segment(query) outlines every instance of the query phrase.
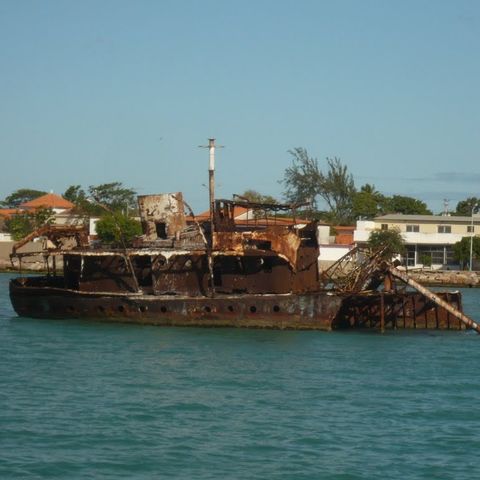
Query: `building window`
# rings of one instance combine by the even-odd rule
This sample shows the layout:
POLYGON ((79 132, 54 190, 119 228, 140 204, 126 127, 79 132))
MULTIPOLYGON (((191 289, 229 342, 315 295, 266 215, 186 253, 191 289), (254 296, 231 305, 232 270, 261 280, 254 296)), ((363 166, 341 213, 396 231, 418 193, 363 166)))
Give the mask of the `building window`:
POLYGON ((438 228, 438 233, 451 233, 451 226, 447 225, 439 225, 438 228))
POLYGON ((419 225, 406 225, 406 231, 409 232, 419 232, 419 225))
POLYGON ((453 250, 451 246, 447 246, 445 247, 446 257, 446 261, 447 265, 454 265, 458 264, 458 262, 455 258, 453 250))
POLYGON ((446 257, 448 258, 446 254, 444 246, 430 245, 423 245, 418 247, 418 254, 419 262, 425 266, 438 265, 442 265, 446 263, 446 257))
POLYGON ((388 230, 388 224, 381 224, 381 230, 388 230))
POLYGON ((444 262, 445 254, 444 256, 444 251, 443 247, 438 249, 432 249, 431 256, 431 258, 432 264, 439 265, 443 264, 444 262))
POLYGON ((475 231, 475 227, 473 225, 469 225, 468 227, 467 225, 467 233, 474 233, 475 231))
POLYGON ((407 266, 412 267, 416 266, 416 250, 415 246, 407 246, 406 249, 406 262, 407 266))

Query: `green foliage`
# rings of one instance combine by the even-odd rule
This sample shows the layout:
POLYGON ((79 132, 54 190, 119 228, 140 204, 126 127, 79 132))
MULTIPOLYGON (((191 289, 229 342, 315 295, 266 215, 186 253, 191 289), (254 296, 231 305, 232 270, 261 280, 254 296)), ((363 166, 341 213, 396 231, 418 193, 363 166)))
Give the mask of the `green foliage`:
POLYGON ((391 197, 385 197, 383 203, 382 201, 381 210, 385 213, 395 213, 408 214, 427 215, 431 215, 432 213, 424 202, 420 200, 416 199, 412 197, 399 195, 395 195, 391 197))
MULTIPOLYGON (((271 196, 267 196, 263 195, 256 191, 251 189, 247 190, 240 195, 239 196, 240 199, 249 201, 255 203, 274 204, 278 204, 278 202, 275 198, 271 196)), ((254 217, 257 218, 268 216, 269 212, 269 209, 255 209, 253 213, 254 217)))
POLYGON ((78 204, 86 200, 86 196, 85 192, 81 187, 80 185, 72 185, 64 192, 63 196, 65 199, 75 204, 78 204))
POLYGON ((480 206, 480 198, 474 197, 470 197, 465 200, 461 201, 457 203, 456 210, 454 214, 458 216, 472 216, 472 208, 474 213, 478 213, 480 206))
POLYGON ((71 202, 75 205, 73 212, 78 215, 82 215, 86 217, 97 216, 102 216, 106 211, 96 203, 93 199, 89 198, 85 192, 80 185, 73 185, 68 187, 63 196, 63 197, 71 202))
POLYGON ((431 254, 423 254, 420 259, 420 261, 423 265, 425 267, 431 267, 432 263, 432 258, 431 254))
POLYGON ((472 255, 473 259, 480 259, 480 238, 475 236, 473 238, 469 237, 463 237, 460 241, 455 243, 452 248, 453 249, 454 257, 457 261, 463 265, 468 265, 470 258, 470 242, 472 238, 472 255))
POLYGON ((308 203, 311 210, 316 210, 317 206, 316 197, 319 192, 319 187, 322 174, 319 168, 317 159, 309 156, 305 148, 297 147, 287 152, 293 157, 291 166, 286 169, 284 173, 284 178, 281 182, 285 187, 284 195, 289 203, 298 203, 296 204, 308 203))
POLYGON ((347 224, 353 222, 353 198, 356 191, 352 175, 348 173, 347 166, 343 165, 339 158, 327 158, 327 173, 322 173, 318 165, 317 159, 310 157, 306 149, 298 147, 288 152, 293 156, 292 165, 285 170, 282 182, 286 188, 284 194, 288 201, 292 203, 308 203, 311 210, 317 210, 317 202, 316 197, 320 196, 326 203, 330 211, 329 216, 332 222, 338 224, 347 224))
POLYGON ((121 211, 125 212, 136 209, 136 192, 132 189, 123 187, 122 182, 114 182, 110 183, 95 186, 89 186, 88 195, 80 185, 72 185, 68 187, 63 196, 68 200, 75 204, 75 212, 80 215, 91 216, 103 216, 106 211, 121 211))
POLYGON ((140 222, 120 212, 115 212, 106 215, 96 223, 96 229, 98 236, 102 242, 118 247, 128 246, 136 236, 142 235, 142 230, 140 222))
POLYGON ((367 183, 361 187, 360 191, 356 192, 353 197, 353 215, 355 219, 363 218, 364 219, 370 219, 382 213, 382 206, 385 200, 385 197, 375 189, 375 186, 367 183))
POLYGON ((114 211, 126 211, 136 208, 136 191, 132 189, 123 187, 122 182, 113 182, 111 183, 103 184, 96 186, 89 186, 89 194, 99 203, 114 211))
POLYGON ((386 259, 390 259, 396 255, 404 253, 405 249, 403 237, 398 229, 389 229, 387 230, 376 230, 372 231, 369 237, 368 244, 371 250, 374 251, 385 248, 385 252, 382 256, 386 259))
POLYGON ((6 221, 5 223, 7 230, 11 235, 14 240, 17 241, 23 238, 33 231, 31 224, 31 220, 29 214, 20 214, 14 216, 6 221))
POLYGON ((274 197, 267 195, 263 195, 259 193, 259 192, 255 190, 250 189, 245 191, 239 196, 242 198, 246 199, 251 202, 258 203, 277 204, 278 202, 274 197))
POLYGON ((356 192, 353 177, 348 171, 347 166, 342 164, 338 157, 333 159, 327 158, 328 170, 326 174, 322 175, 319 194, 326 202, 332 213, 335 223, 340 224, 349 224, 354 220, 353 215, 353 198, 356 192))
POLYGON ((27 202, 46 194, 48 192, 31 189, 26 188, 22 188, 15 191, 4 199, 1 203, 0 201, 1 206, 11 208, 16 208, 23 203, 27 202))
POLYGON ((35 230, 47 224, 53 223, 54 213, 51 208, 42 208, 32 212, 28 212, 16 214, 9 219, 5 221, 6 228, 11 235, 13 239, 17 241, 23 238, 35 230))

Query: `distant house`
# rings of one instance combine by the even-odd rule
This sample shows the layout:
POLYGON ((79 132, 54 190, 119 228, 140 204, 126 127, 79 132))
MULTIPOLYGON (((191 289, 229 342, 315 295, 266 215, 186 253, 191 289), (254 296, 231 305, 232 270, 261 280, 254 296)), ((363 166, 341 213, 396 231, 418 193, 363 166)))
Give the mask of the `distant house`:
POLYGON ((453 245, 464 237, 480 236, 480 215, 468 216, 433 215, 414 215, 390 214, 377 217, 368 221, 358 221, 354 236, 355 242, 359 244, 366 243, 372 231, 377 230, 398 229, 402 234, 406 247, 405 261, 408 267, 417 267, 430 266, 435 269, 446 268, 458 268, 458 264, 453 255, 453 245))
POLYGON ((61 196, 53 193, 50 193, 34 199, 28 202, 23 203, 18 207, 25 211, 32 211, 32 212, 41 208, 48 208, 52 209, 55 215, 54 216, 53 223, 59 225, 74 225, 83 223, 84 221, 83 217, 79 216, 71 211, 75 206, 73 203, 65 199, 61 196))
POLYGON ((71 213, 75 205, 61 196, 53 193, 48 193, 32 200, 21 204, 16 208, 10 208, 0 209, 0 241, 5 242, 11 242, 13 241, 10 235, 6 230, 5 221, 16 215, 20 215, 28 212, 32 213, 42 208, 51 208, 54 213, 53 223, 58 224, 78 224, 83 222, 83 219, 71 213))
POLYGON ((6 222, 14 215, 21 212, 19 209, 13 209, 5 208, 0 210, 0 242, 11 242, 12 238, 6 227, 6 222))
POLYGON ((319 256, 319 266, 320 270, 324 270, 330 266, 352 250, 354 247, 353 233, 355 229, 355 226, 332 226, 324 224, 320 224, 318 228, 319 256))
POLYGON ((57 214, 63 213, 68 210, 70 210, 75 207, 75 205, 61 196, 53 193, 48 193, 32 200, 27 202, 22 203, 19 208, 23 210, 32 211, 42 208, 50 208, 57 214))

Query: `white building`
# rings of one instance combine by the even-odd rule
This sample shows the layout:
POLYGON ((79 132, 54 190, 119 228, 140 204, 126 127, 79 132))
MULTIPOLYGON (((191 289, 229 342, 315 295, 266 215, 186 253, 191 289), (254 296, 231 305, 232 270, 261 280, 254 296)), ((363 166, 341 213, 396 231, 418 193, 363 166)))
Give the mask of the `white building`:
POLYGON ((458 263, 453 256, 453 245, 464 237, 480 236, 480 214, 472 217, 443 215, 417 215, 387 214, 368 221, 358 221, 354 236, 354 240, 358 245, 367 242, 370 234, 373 230, 399 229, 406 244, 406 262, 408 267, 417 267, 430 266, 437 269, 442 268, 458 268, 458 263))

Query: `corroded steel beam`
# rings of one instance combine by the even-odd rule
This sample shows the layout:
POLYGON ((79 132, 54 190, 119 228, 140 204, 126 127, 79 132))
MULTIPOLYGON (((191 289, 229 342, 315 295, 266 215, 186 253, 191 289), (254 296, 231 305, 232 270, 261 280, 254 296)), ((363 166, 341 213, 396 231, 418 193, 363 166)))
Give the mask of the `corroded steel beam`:
POLYGON ((388 270, 391 274, 411 286, 424 295, 429 299, 446 310, 461 321, 468 328, 474 329, 478 333, 480 333, 480 326, 469 317, 443 300, 439 296, 409 277, 404 273, 393 267, 389 267, 388 270))
POLYGON ((78 246, 83 247, 88 245, 88 230, 87 226, 81 225, 70 226, 60 225, 46 225, 37 229, 14 244, 12 248, 12 256, 16 255, 19 248, 20 248, 35 238, 44 236, 53 242, 57 242, 63 238, 70 237, 75 237, 78 246))

